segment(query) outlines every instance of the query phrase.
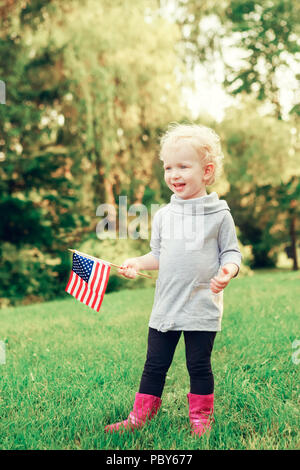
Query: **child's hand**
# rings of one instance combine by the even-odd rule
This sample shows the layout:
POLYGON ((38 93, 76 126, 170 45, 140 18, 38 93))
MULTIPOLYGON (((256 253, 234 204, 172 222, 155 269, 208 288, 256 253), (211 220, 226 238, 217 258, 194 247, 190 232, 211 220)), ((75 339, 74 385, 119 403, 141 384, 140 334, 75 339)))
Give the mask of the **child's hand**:
POLYGON ((232 273, 224 266, 223 266, 220 273, 218 275, 211 279, 210 286, 211 289, 213 293, 218 293, 225 288, 228 284, 232 277, 232 273))
POLYGON ((139 272, 139 264, 136 258, 131 258, 124 261, 121 266, 118 270, 118 273, 123 275, 123 276, 127 278, 134 279, 137 275, 138 270, 139 272))

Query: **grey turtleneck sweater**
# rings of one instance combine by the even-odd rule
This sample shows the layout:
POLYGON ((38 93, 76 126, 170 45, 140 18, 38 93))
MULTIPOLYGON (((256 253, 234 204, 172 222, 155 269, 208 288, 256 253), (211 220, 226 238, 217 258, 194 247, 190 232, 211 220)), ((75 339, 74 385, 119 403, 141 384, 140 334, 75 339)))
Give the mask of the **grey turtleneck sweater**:
POLYGON ((155 297, 150 319, 149 326, 163 332, 170 330, 190 330, 220 331, 223 311, 223 291, 217 294, 213 293, 210 289, 210 279, 219 273, 220 267, 228 263, 233 263, 240 267, 242 257, 238 245, 234 222, 227 204, 225 200, 219 200, 217 192, 202 197, 185 200, 180 198, 173 194, 170 203, 157 211, 153 219, 151 239, 150 243, 151 254, 159 260, 159 274, 156 283, 155 297))

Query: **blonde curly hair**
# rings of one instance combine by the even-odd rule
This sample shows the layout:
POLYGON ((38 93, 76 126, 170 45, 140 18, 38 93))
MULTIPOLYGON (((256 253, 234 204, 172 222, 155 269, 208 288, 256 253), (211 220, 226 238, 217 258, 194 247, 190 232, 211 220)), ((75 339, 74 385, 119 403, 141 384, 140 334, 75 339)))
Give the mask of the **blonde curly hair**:
POLYGON ((220 138, 213 129, 210 128, 203 125, 170 123, 166 132, 161 138, 160 145, 161 145, 159 157, 162 161, 170 148, 176 146, 184 140, 188 141, 196 151, 201 159, 204 168, 208 163, 214 163, 214 172, 213 174, 207 183, 207 185, 212 185, 222 172, 224 155, 221 150, 220 138))

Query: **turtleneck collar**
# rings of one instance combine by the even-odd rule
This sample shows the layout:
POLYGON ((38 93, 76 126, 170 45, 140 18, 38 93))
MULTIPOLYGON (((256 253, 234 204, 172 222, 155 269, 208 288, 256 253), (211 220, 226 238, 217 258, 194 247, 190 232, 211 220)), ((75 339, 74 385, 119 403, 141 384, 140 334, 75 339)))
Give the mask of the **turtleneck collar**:
POLYGON ((189 199, 183 199, 173 194, 170 200, 170 207, 173 212, 183 214, 197 215, 202 214, 206 215, 224 210, 230 210, 226 201, 220 200, 216 192, 213 192, 208 195, 205 195, 197 198, 189 199))

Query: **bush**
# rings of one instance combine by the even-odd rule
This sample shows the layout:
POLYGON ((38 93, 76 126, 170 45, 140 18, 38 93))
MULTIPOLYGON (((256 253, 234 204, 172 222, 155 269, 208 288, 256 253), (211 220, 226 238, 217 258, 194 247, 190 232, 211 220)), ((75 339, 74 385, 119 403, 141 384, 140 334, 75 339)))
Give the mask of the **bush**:
MULTIPOLYGON (((251 267, 254 258, 253 255, 252 250, 252 246, 250 245, 244 245, 239 241, 239 248, 241 252, 242 256, 242 261, 239 273, 238 275, 243 277, 244 276, 252 276, 254 273, 251 267)), ((237 234, 239 238, 239 236, 240 232, 238 227, 237 230, 237 234)))
POLYGON ((41 252, 38 248, 26 245, 21 249, 17 249, 16 246, 6 242, 1 247, 2 251, 0 273, 1 278, 0 295, 0 307, 4 306, 29 303, 52 299, 63 292, 62 281, 67 275, 68 267, 63 258, 58 255, 54 258, 51 254, 41 252))

